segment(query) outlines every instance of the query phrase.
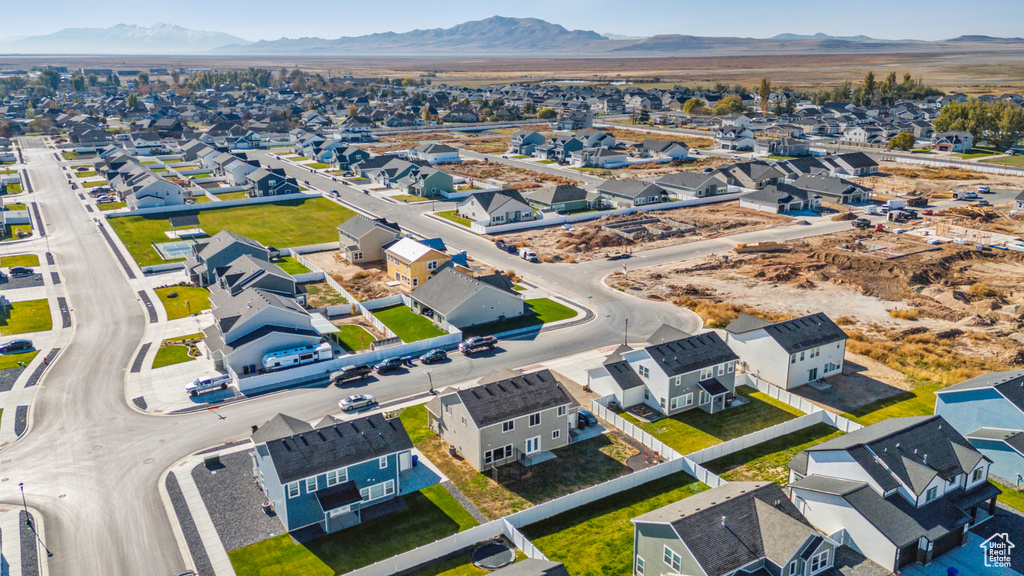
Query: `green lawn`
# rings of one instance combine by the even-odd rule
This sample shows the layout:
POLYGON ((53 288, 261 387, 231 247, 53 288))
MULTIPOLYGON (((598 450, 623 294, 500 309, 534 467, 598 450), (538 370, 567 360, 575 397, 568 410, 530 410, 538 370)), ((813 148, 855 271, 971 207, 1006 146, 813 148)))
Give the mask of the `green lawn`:
POLYGON ((183 318, 210 308, 209 292, 206 288, 187 286, 174 286, 154 289, 164 307, 167 314, 168 320, 183 318), (172 293, 177 296, 171 297, 172 293))
POLYGON ((12 183, 7 185, 7 193, 12 195, 20 193, 23 191, 21 183, 12 183))
MULTIPOLYGON (((337 241, 336 226, 355 215, 352 211, 324 198, 296 200, 265 204, 220 208, 214 203, 208 203, 209 209, 174 213, 175 216, 198 215, 202 229, 211 236, 222 230, 228 230, 253 239, 265 245, 272 245, 280 248, 337 241)), ((170 241, 164 232, 170 230, 167 213, 109 219, 109 222, 136 262, 141 266, 159 264, 165 262, 150 244, 170 241)))
POLYGON ((445 211, 435 212, 435 215, 458 224, 469 228, 472 222, 468 219, 456 215, 456 210, 445 211))
POLYGON ((188 341, 200 340, 205 337, 204 333, 201 332, 197 333, 181 336, 169 338, 162 341, 163 346, 174 344, 180 344, 184 343, 188 341))
POLYGON ((305 274, 311 272, 308 268, 300 263, 292 256, 285 256, 287 257, 282 257, 280 261, 275 263, 285 272, 292 275, 301 274, 305 274))
POLYGON ((3 211, 16 211, 27 210, 26 204, 17 202, 12 203, 4 204, 0 207, 3 211))
POLYGON ((99 174, 94 170, 92 171, 73 172, 77 178, 85 178, 97 176, 99 174))
POLYGON ((224 201, 230 200, 243 199, 247 198, 247 193, 244 191, 238 191, 234 192, 231 192, 219 194, 213 193, 219 200, 224 201))
POLYGON ((76 160, 78 159, 78 155, 77 153, 72 151, 67 151, 69 152, 62 152, 62 157, 66 160, 76 160))
POLYGON ((547 298, 526 300, 527 312, 524 316, 508 320, 483 324, 466 328, 463 332, 465 337, 494 334, 507 331, 531 327, 575 317, 578 313, 573 309, 547 298))
POLYGON ((547 165, 551 164, 555 164, 557 162, 554 160, 540 160, 536 162, 539 164, 547 164, 547 165))
POLYGON ((404 303, 373 311, 374 315, 406 343, 414 342, 446 334, 423 316, 412 312, 404 303))
POLYGON ((827 424, 817 424, 809 427, 705 463, 704 467, 730 482, 763 481, 773 481, 783 486, 788 484, 789 472, 787 464, 796 454, 805 449, 843 434, 827 424))
POLYGON ((317 162, 309 163, 304 165, 309 168, 318 170, 328 168, 331 166, 325 163, 317 162))
POLYGON ((352 182, 360 183, 369 181, 369 178, 359 176, 361 177, 352 177, 346 178, 347 181, 352 182))
POLYGON ((1000 150, 988 147, 975 147, 965 153, 958 153, 953 155, 965 160, 985 157, 998 154, 1002 154, 1005 150, 1000 150))
POLYGON ((101 203, 97 204, 97 209, 100 211, 110 211, 124 208, 128 207, 126 202, 111 202, 109 203, 101 203))
POLYGON ((108 185, 106 180, 99 181, 85 182, 81 185, 85 188, 89 188, 103 186, 108 185))
POLYGON ((712 415, 700 409, 694 409, 651 423, 642 423, 629 414, 620 414, 626 419, 639 426, 682 454, 688 454, 728 440, 748 434, 797 417, 803 414, 798 410, 744 386, 736 386, 737 393, 750 401, 742 406, 734 407, 712 415))
POLYGON ((1024 155, 1017 155, 1013 156, 1007 156, 999 158, 986 160, 981 161, 984 163, 996 164, 1014 167, 1024 167, 1024 155))
POLYGON ((1001 489, 1003 493, 998 498, 999 501, 1024 513, 1024 493, 1012 487, 993 481, 994 484, 1001 489))
POLYGON ((37 254, 22 254, 20 255, 8 256, 0 257, 0 267, 14 267, 19 266, 32 267, 41 265, 37 254))
POLYGON ((0 336, 7 336, 26 333, 46 331, 52 329, 52 320, 47 299, 34 300, 12 303, 6 313, 0 313, 0 336))
POLYGON ((290 535, 285 534, 227 553, 237 576, 331 576, 348 572, 440 539, 475 525, 468 513, 439 485, 403 497, 409 508, 320 538, 303 545, 294 543, 290 535))
POLYGON ((391 197, 393 200, 409 203, 425 202, 431 200, 425 197, 413 195, 396 195, 391 197))
POLYGON ((349 352, 353 352, 366 349, 376 340, 371 334, 359 325, 347 324, 338 327, 342 331, 335 335, 337 342, 349 352))
POLYGON ((195 358, 189 355, 189 347, 182 345, 166 345, 160 347, 158 350, 152 366, 153 369, 195 360, 195 358))
POLYGON ((525 291, 526 289, 527 288, 523 286, 518 284, 514 284, 512 288, 516 291, 525 291))
POLYGON ((9 226, 6 232, 0 235, 0 241, 12 240, 21 238, 23 232, 25 237, 28 237, 32 235, 31 225, 25 224, 23 225, 13 225, 9 226))
POLYGON ((907 391, 862 407, 851 413, 846 413, 842 415, 865 426, 887 419, 911 416, 933 415, 936 400, 935 391, 945 386, 938 383, 918 384, 912 391, 907 391))
POLYGON ((19 363, 27 367, 29 364, 39 352, 37 349, 32 351, 14 354, 4 354, 0 355, 0 370, 10 369, 19 367, 19 363))
POLYGON ((154 168, 150 168, 151 171, 155 173, 164 173, 168 172, 168 168, 162 167, 158 167, 154 168))
POLYGON ((642 485, 522 528, 522 533, 551 560, 562 562, 573 576, 601 576, 612 575, 625 576, 632 573, 633 544, 634 531, 631 519, 706 490, 707 487, 681 472, 642 485))
POLYGON ((786 156, 770 155, 766 157, 769 159, 781 161, 790 160, 797 158, 792 156, 786 156))

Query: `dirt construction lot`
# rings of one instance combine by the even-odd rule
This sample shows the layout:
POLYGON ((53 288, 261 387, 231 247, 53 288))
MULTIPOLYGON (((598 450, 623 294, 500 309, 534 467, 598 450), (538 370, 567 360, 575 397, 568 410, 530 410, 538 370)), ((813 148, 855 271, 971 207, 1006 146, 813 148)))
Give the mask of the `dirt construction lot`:
POLYGON ((569 231, 558 228, 547 228, 500 235, 504 241, 527 246, 534 250, 541 260, 571 262, 592 258, 599 258, 616 252, 645 250, 710 238, 789 224, 794 220, 790 217, 751 210, 738 207, 737 201, 659 211, 640 212, 635 214, 606 216, 592 221, 573 224, 575 231, 569 231), (607 225, 647 219, 654 217, 695 226, 696 232, 658 239, 652 236, 642 239, 632 240, 601 228, 607 225))
POLYGON ((891 195, 902 195, 914 190, 937 199, 942 198, 950 198, 953 190, 973 190, 980 186, 988 186, 994 189, 1001 188, 1024 189, 1024 178, 1001 175, 992 175, 953 168, 913 167, 907 164, 881 162, 879 168, 881 175, 859 178, 856 183, 875 190, 878 198, 884 199, 891 195))
POLYGON ((496 179, 507 183, 510 189, 527 190, 545 185, 574 184, 573 180, 566 178, 491 162, 473 161, 465 161, 458 163, 438 165, 439 168, 449 173, 471 179, 478 180, 496 179))

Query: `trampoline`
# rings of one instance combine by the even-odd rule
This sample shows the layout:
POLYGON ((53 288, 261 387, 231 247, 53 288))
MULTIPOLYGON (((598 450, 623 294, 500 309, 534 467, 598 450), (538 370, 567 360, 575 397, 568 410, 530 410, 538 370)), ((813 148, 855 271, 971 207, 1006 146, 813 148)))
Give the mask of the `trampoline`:
POLYGON ((490 570, 496 570, 512 564, 516 558, 516 553, 514 549, 503 541, 497 540, 484 543, 473 550, 472 555, 472 560, 475 567, 490 570))

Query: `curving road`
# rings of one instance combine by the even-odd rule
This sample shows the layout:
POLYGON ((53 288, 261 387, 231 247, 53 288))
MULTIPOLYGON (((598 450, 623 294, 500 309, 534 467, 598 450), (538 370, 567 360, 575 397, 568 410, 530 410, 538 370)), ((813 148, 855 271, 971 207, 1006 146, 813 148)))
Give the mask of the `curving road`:
MULTIPOLYGON (((157 489, 162 473, 183 457, 201 449, 248 436, 251 425, 262 423, 280 411, 311 421, 333 411, 339 398, 351 392, 333 387, 302 389, 264 396, 215 410, 176 416, 145 415, 127 406, 124 396, 124 373, 142 339, 146 320, 135 291, 99 233, 96 224, 70 189, 55 156, 38 138, 22 140, 29 175, 49 234, 49 247, 63 276, 74 321, 73 337, 42 378, 32 406, 29 432, 0 453, 4 481, 0 483, 0 503, 20 504, 19 482, 23 482, 28 502, 46 517, 45 541, 53 553, 48 563, 52 574, 155 575, 174 573, 186 567, 157 489)), ((596 319, 580 326, 543 333, 529 340, 502 343, 503 352, 433 366, 434 386, 463 381, 498 367, 520 366, 618 342, 626 318, 630 318, 630 333, 646 334, 666 320, 690 331, 699 328, 699 319, 677 307, 630 298, 596 285, 606 272, 597 265, 586 270, 544 265, 529 273, 529 280, 579 301, 592 294, 596 319)), ((417 216, 410 227, 432 235, 444 232, 454 246, 473 250, 475 255, 502 267, 523 266, 524 261, 497 252, 487 241, 450 231, 443 223, 417 216)), ((419 369, 373 382, 368 388, 384 401, 424 392, 429 386, 419 369)), ((364 197, 369 209, 405 207, 364 197)), ((40 240, 31 249, 44 251, 40 240)))

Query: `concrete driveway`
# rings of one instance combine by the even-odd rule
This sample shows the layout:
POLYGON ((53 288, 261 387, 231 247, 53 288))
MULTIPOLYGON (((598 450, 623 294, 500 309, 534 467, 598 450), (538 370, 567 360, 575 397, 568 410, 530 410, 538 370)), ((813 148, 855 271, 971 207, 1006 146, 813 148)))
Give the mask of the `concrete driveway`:
POLYGON ((1021 574, 1009 568, 999 568, 985 565, 985 553, 981 546, 985 539, 972 532, 969 536, 968 542, 963 546, 947 553, 934 560, 926 566, 915 564, 904 568, 901 572, 901 576, 946 576, 951 568, 957 569, 957 576, 1019 576, 1021 574))

